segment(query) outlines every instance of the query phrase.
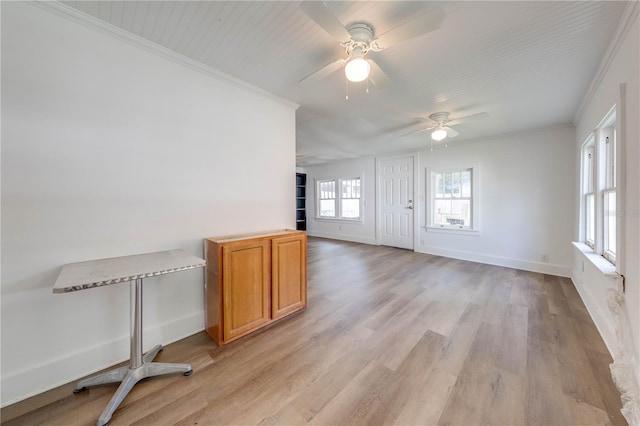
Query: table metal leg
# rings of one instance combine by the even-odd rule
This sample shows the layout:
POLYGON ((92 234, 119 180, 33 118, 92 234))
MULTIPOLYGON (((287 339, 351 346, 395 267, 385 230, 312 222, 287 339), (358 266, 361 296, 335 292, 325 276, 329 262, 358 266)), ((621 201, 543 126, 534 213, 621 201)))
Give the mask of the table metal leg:
POLYGON ((142 354, 142 278, 131 282, 131 348, 130 365, 112 370, 87 379, 81 380, 76 386, 74 393, 80 392, 90 386, 119 382, 120 385, 98 419, 97 426, 107 425, 115 411, 136 383, 144 378, 180 372, 186 376, 191 375, 192 371, 191 365, 187 364, 152 362, 156 355, 163 349, 162 345, 157 345, 145 355, 142 354))

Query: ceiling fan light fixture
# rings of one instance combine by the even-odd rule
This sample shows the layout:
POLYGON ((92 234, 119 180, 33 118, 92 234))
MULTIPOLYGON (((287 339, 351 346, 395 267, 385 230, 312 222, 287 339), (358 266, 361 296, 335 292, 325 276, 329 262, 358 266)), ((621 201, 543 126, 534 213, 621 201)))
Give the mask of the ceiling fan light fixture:
POLYGON ((443 129, 437 129, 433 131, 431 135, 431 138, 436 141, 440 141, 447 137, 447 131, 443 129))
POLYGON ((359 82, 363 81, 368 78, 371 69, 370 65, 368 61, 361 57, 355 57, 347 62, 345 69, 345 75, 348 80, 352 82, 359 82))

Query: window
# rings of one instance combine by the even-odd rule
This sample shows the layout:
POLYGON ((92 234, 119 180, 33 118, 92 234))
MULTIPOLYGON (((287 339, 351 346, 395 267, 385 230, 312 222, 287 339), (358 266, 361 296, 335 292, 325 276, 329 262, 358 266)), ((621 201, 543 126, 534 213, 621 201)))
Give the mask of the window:
POLYGON ((317 180, 317 218, 326 219, 361 220, 361 177, 344 179, 317 180))
POLYGON ((582 168, 581 191, 582 196, 581 233, 583 241, 596 252, 615 264, 617 249, 617 227, 618 229, 616 178, 616 118, 615 109, 613 109, 583 145, 581 164, 582 168))
POLYGON ((604 161, 603 168, 605 172, 604 180, 603 195, 603 255, 614 263, 616 256, 616 224, 617 220, 616 207, 616 135, 615 128, 607 128, 602 131, 601 137, 603 141, 604 161))
POLYGON ((595 193, 594 189, 595 185, 594 181, 595 175, 595 139, 592 137, 584 144, 582 157, 583 163, 583 188, 585 227, 585 243, 595 249, 595 193))
POLYGON ((427 186, 430 190, 427 201, 427 228, 436 229, 461 230, 477 230, 477 218, 475 214, 474 197, 474 167, 448 170, 433 170, 427 173, 427 186))
POLYGON ((356 177, 356 179, 340 180, 341 193, 340 202, 340 218, 357 219, 360 217, 360 179, 356 177))
POLYGON ((330 180, 332 181, 322 181, 318 182, 318 217, 333 218, 336 216, 336 181, 330 180))

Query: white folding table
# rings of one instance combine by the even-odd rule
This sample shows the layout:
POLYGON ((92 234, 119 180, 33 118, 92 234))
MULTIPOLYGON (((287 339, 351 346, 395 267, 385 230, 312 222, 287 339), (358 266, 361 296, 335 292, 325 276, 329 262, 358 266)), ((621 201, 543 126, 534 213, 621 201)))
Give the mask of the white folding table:
POLYGON ((130 282, 131 327, 130 362, 128 366, 122 367, 79 381, 73 393, 80 392, 90 386, 122 382, 98 419, 97 425, 102 426, 108 424, 114 412, 137 382, 148 377, 180 372, 187 376, 193 372, 189 364, 151 362, 162 349, 162 345, 157 345, 150 351, 143 355, 142 350, 142 290, 143 278, 161 275, 206 266, 206 260, 187 254, 181 250, 166 251, 98 260, 70 264, 63 266, 53 288, 53 293, 63 293, 126 282, 130 282))

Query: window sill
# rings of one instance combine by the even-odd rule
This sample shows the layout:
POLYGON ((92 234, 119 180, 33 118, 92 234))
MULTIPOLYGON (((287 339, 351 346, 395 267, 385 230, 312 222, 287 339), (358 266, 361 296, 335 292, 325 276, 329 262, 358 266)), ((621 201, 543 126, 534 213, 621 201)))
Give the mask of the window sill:
POLYGON ((340 223, 344 224, 345 223, 358 224, 362 225, 364 220, 360 219, 351 219, 329 218, 321 218, 315 217, 314 220, 318 222, 329 222, 340 223))
POLYGON ((572 242, 573 245, 604 275, 610 277, 618 277, 619 275, 616 271, 616 266, 610 262, 605 258, 597 253, 590 247, 584 243, 580 242, 572 242))
POLYGON ((458 229, 451 227, 452 228, 438 227, 425 227, 426 232, 433 233, 437 233, 453 235, 458 235, 475 236, 479 236, 479 231, 472 229, 458 229))

